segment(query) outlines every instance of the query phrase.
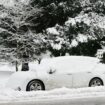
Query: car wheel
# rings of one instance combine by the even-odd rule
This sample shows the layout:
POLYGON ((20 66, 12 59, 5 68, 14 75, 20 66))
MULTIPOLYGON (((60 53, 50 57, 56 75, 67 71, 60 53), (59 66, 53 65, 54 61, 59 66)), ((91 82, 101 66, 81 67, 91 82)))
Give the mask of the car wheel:
POLYGON ((27 86, 26 91, 34 91, 45 90, 45 88, 43 82, 42 82, 38 80, 33 80, 30 82, 29 83, 27 86))
POLYGON ((102 86, 103 86, 103 81, 99 78, 94 78, 90 81, 89 86, 89 87, 102 86))

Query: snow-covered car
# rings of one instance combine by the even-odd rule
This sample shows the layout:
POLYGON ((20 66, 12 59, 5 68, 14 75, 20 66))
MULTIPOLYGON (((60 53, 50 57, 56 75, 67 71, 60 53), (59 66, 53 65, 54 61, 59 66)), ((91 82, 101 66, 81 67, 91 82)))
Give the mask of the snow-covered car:
POLYGON ((29 91, 46 90, 63 87, 71 88, 88 87, 101 86, 105 84, 105 64, 100 63, 100 61, 96 58, 91 57, 75 56, 67 56, 63 57, 59 57, 46 59, 42 60, 40 64, 34 64, 30 63, 29 66, 30 70, 28 71, 20 71, 13 74, 8 81, 7 86, 16 90, 29 91))

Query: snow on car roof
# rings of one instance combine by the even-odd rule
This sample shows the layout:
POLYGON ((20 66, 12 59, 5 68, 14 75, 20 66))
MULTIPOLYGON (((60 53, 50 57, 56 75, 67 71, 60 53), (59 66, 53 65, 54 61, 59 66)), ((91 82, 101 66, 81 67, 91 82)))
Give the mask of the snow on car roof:
POLYGON ((68 60, 73 62, 74 61, 80 61, 93 62, 99 62, 99 59, 94 57, 82 56, 59 56, 61 57, 48 58, 43 59, 41 62, 42 63, 47 63, 51 61, 51 62, 54 61, 52 62, 61 61, 68 61, 68 60))
POLYGON ((45 70, 49 71, 47 70, 51 69, 55 70, 54 69, 58 71, 56 72, 66 72, 70 71, 71 72, 76 72, 74 71, 78 72, 82 71, 86 70, 85 71, 94 69, 95 65, 99 62, 99 59, 94 57, 80 56, 61 56, 63 57, 59 57, 44 59, 42 60, 40 65, 39 66, 43 72, 43 70, 47 71, 45 70))

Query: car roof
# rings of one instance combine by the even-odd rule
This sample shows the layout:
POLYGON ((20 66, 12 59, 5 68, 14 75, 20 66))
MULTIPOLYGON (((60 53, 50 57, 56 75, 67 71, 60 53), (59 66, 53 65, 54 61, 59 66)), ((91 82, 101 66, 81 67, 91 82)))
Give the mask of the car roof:
POLYGON ((94 63, 101 61, 99 59, 95 57, 81 56, 59 56, 61 57, 56 57, 44 59, 40 62, 42 63, 46 63, 53 62, 61 61, 65 61, 74 62, 72 61, 77 62, 75 61, 79 62, 77 61, 81 62, 79 61, 88 62, 96 62, 94 63))

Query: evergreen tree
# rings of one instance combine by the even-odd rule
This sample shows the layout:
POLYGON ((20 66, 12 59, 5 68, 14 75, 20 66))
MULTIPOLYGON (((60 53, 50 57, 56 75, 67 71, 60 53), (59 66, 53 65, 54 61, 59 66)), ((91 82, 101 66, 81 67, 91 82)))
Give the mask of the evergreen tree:
POLYGON ((46 29, 46 28, 55 26, 57 24, 63 25, 68 18, 69 17, 73 17, 80 13, 82 8, 81 6, 81 2, 80 1, 82 0, 31 0, 30 3, 33 7, 36 5, 38 5, 40 9, 41 7, 42 9, 42 15, 38 15, 40 16, 35 19, 31 21, 33 22, 31 23, 35 23, 38 22, 39 24, 35 27, 37 28, 37 32, 41 32, 41 31, 46 29))

